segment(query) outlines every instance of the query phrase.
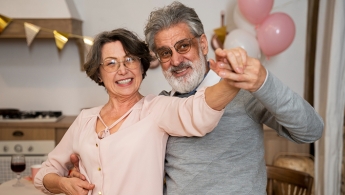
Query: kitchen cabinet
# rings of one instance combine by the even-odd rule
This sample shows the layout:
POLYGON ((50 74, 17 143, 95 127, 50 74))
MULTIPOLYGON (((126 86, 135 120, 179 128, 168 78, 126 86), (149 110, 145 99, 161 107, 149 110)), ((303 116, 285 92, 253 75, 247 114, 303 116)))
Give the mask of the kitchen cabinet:
POLYGON ((9 169, 10 165, 10 155, 19 153, 25 155, 26 163, 26 170, 21 174, 26 175, 30 175, 30 166, 37 164, 40 164, 47 159, 47 154, 53 150, 55 146, 59 143, 64 134, 73 122, 77 116, 62 116, 62 118, 55 122, 42 122, 34 121, 36 122, 20 121, 0 121, 0 184, 9 180, 13 178, 13 172, 9 169))
POLYGON ((6 141, 13 140, 54 140, 55 142, 55 135, 54 137, 55 131, 54 133, 55 129, 53 128, 38 128, 32 127, 34 128, 18 127, 6 127, 4 128, 0 128, 0 139, 1 141, 8 140, 6 141))
POLYGON ((77 116, 65 116, 57 122, 0 122, 0 141, 17 140, 54 140, 56 145, 58 144, 69 127, 73 122, 77 116))

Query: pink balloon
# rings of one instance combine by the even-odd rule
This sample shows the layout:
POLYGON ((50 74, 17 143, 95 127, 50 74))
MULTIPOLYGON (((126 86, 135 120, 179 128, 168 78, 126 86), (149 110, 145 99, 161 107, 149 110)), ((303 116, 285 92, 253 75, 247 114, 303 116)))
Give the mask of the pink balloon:
POLYGON ((262 51, 267 57, 275 55, 283 51, 290 46, 294 38, 295 34, 295 25, 293 21, 290 16, 284 13, 278 13, 274 13, 270 15, 264 20, 262 24, 258 26, 257 31, 257 37, 259 45, 262 51))
POLYGON ((275 0, 238 0, 238 6, 243 16, 251 23, 255 25, 259 24, 264 21, 264 20, 269 14, 273 6, 273 1, 275 0))

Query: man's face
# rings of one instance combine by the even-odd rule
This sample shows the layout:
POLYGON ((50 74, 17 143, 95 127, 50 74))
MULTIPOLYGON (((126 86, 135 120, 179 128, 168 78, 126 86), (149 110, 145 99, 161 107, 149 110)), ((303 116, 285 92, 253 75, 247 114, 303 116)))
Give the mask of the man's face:
POLYGON ((185 23, 181 23, 168 29, 165 29, 156 34, 155 39, 156 51, 162 50, 164 48, 170 48, 172 53, 170 60, 161 63, 162 70, 165 77, 174 90, 182 93, 186 93, 191 91, 198 86, 198 85, 202 80, 207 70, 207 62, 205 56, 207 54, 208 48, 207 40, 205 35, 195 38, 190 32, 188 27, 185 23), (179 45, 175 43, 185 39, 190 39, 191 46, 190 50, 186 53, 181 54, 176 51, 174 47, 179 45))

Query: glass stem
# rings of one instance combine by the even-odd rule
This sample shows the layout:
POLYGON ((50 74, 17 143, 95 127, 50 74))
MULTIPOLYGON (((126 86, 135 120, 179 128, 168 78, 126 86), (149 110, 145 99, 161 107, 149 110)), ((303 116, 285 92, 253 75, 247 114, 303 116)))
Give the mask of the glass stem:
POLYGON ((21 183, 20 182, 21 176, 21 174, 17 174, 17 184, 21 183))

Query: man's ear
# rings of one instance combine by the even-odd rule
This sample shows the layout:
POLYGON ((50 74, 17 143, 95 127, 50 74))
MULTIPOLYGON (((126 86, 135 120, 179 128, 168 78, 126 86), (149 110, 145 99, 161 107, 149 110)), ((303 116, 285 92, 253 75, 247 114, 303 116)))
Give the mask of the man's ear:
POLYGON ((201 49, 203 53, 203 55, 207 55, 208 51, 208 43, 207 38, 205 34, 202 34, 200 37, 200 43, 201 49))

